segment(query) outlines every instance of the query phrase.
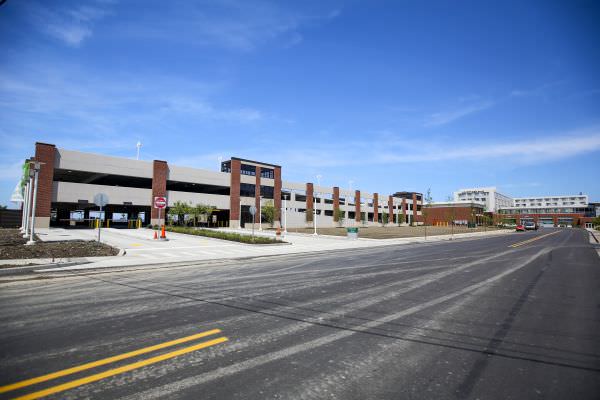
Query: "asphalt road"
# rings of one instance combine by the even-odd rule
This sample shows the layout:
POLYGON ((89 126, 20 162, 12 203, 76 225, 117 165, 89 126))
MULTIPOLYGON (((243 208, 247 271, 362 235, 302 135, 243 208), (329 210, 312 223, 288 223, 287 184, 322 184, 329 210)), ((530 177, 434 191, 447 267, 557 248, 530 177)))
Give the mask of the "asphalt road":
POLYGON ((57 399, 99 398, 154 399, 172 398, 201 399, 600 399, 600 257, 588 242, 587 233, 581 229, 544 230, 483 239, 368 249, 322 254, 264 258, 242 262, 69 276, 0 284, 0 398, 37 398, 44 395, 57 399))

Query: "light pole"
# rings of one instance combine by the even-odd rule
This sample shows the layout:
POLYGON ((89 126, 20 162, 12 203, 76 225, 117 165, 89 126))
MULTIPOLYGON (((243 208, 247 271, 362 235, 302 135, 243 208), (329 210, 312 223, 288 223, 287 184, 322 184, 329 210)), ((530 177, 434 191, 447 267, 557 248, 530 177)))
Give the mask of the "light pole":
POLYGON ((21 233, 25 232, 26 221, 27 217, 27 211, 29 196, 29 182, 27 182, 25 186, 24 194, 25 194, 24 200, 22 208, 22 220, 21 233))
POLYGON ((37 196, 39 171, 42 163, 36 161, 36 162, 32 163, 34 170, 34 181, 33 202, 31 222, 30 233, 30 240, 25 244, 30 245, 35 244, 34 238, 35 228, 35 216, 37 200, 37 196))
POLYGON ((262 214, 261 210, 262 206, 262 202, 263 196, 259 196, 259 231, 262 231, 262 214))
POLYGON ((283 230, 284 235, 287 234, 287 202, 286 204, 287 196, 288 194, 286 193, 282 196, 284 196, 284 232, 283 230))
POLYGON ((136 144, 137 149, 136 160, 139 160, 140 154, 140 149, 142 146, 142 144, 139 140, 136 144))
MULTIPOLYGON (((313 220, 314 222, 314 231, 313 235, 317 235, 317 209, 317 198, 318 192, 314 190, 314 206, 313 204, 314 216, 313 220)), ((320 180, 322 176, 318 175, 316 176, 317 180, 317 189, 320 185, 320 180)))
POLYGON ((34 171, 30 169, 29 170, 29 179, 28 188, 29 186, 28 194, 26 212, 25 229, 24 233, 23 238, 27 238, 28 237, 28 233, 31 223, 30 219, 31 211, 31 200, 33 187, 33 183, 34 171))

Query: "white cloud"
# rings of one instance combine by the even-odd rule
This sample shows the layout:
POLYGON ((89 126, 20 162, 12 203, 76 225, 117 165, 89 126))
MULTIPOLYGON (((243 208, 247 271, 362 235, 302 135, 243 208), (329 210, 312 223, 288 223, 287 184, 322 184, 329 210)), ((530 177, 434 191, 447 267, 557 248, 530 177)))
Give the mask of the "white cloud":
POLYGON ((444 125, 469 115, 489 108, 494 105, 494 102, 487 100, 464 105, 450 110, 438 112, 428 115, 423 125, 426 127, 431 127, 444 125))
POLYGON ((303 148, 300 152, 292 147, 279 156, 287 164, 316 167, 336 167, 358 165, 427 163, 432 162, 469 162, 490 164, 500 159, 504 163, 512 165, 539 164, 600 151, 600 128, 596 127, 576 131, 519 140, 512 139, 510 143, 502 142, 474 142, 467 144, 459 144, 430 140, 426 147, 388 138, 376 141, 347 143, 343 148, 323 146, 303 148))
POLYGON ((33 3, 29 5, 28 10, 34 25, 43 32, 52 37, 61 41, 70 46, 77 47, 93 34, 93 24, 98 21, 108 14, 108 10, 105 3, 99 2, 93 2, 85 5, 75 3, 72 7, 64 7, 54 6, 50 8, 45 5, 48 3, 33 3))

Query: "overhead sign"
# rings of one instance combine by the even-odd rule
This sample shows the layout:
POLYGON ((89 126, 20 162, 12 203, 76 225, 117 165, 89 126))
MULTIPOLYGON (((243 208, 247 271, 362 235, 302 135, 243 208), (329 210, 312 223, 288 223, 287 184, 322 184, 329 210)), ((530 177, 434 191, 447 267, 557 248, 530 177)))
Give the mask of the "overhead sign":
POLYGON ((251 206, 249 209, 250 214, 253 216, 255 215, 257 210, 255 206, 251 206))
POLYGON ((94 196, 94 202, 97 206, 102 207, 106 206, 108 204, 109 200, 107 195, 103 193, 99 193, 94 196))
POLYGON ((164 197, 155 197, 154 200, 154 208, 161 209, 162 209, 166 208, 167 204, 167 199, 164 197))

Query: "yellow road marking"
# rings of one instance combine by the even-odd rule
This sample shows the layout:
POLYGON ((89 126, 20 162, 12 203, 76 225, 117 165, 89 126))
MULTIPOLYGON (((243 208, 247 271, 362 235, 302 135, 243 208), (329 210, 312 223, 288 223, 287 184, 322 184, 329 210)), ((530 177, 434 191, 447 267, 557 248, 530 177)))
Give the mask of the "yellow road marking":
POLYGON ((132 243, 131 246, 134 247, 140 247, 144 245, 140 243, 139 243, 132 243))
POLYGON ((541 236, 537 236, 533 238, 520 242, 518 242, 509 246, 510 247, 514 248, 522 246, 541 239, 555 234, 560 233, 560 231, 555 231, 541 236))
POLYGON ((100 380, 109 377, 126 372, 185 354, 221 343, 228 341, 228 337, 221 337, 212 340, 164 354, 130 364, 86 377, 74 380, 69 382, 15 398, 14 400, 31 400, 57 393, 100 380))
POLYGON ((215 334, 220 333, 221 329, 215 329, 170 341, 147 347, 92 362, 59 371, 38 377, 25 380, 4 386, 0 387, 0 393, 3 393, 50 380, 107 364, 150 352, 190 341, 215 334))

